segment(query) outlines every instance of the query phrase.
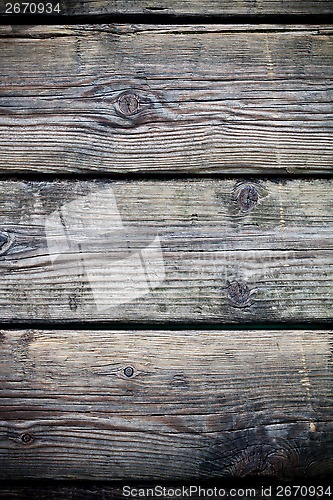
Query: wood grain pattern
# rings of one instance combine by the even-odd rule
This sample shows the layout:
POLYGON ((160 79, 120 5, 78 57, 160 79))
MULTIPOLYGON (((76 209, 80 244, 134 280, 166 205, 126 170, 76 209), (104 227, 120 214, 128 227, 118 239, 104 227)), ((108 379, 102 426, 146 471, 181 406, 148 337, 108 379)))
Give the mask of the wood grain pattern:
POLYGON ((315 179, 286 181, 180 180, 158 181, 59 181, 43 182, 3 181, 0 185, 1 210, 0 215, 1 254, 0 259, 1 278, 0 285, 2 321, 28 320, 189 321, 259 322, 264 321, 327 321, 332 319, 333 226, 332 181, 315 179))
POLYGON ((333 429, 332 414, 332 331, 235 331, 102 331, 2 330, 1 335, 1 404, 0 447, 2 454, 1 478, 42 478, 175 479, 221 477, 242 477, 254 474, 280 478, 305 476, 316 477, 332 474, 333 429), (130 365, 133 369, 133 376, 127 377, 124 371, 130 365))
POLYGON ((217 173, 332 173, 332 66, 333 46, 332 29, 327 26, 188 26, 101 25, 74 27, 31 26, 1 28, 2 77, 0 87, 0 172, 78 172, 217 173))
MULTIPOLYGON (((263 0, 259 1, 237 0, 205 0, 204 2, 197 0, 133 0, 129 1, 123 0, 63 0, 60 2, 61 8, 61 15, 68 15, 91 16, 96 15, 100 16, 129 14, 136 15, 141 15, 158 14, 164 16, 198 16, 202 17, 209 16, 219 16, 224 17, 238 15, 254 16, 296 14, 296 15, 325 14, 332 14, 333 10, 331 0, 263 0)), ((0 12, 3 15, 4 8, 0 12)))

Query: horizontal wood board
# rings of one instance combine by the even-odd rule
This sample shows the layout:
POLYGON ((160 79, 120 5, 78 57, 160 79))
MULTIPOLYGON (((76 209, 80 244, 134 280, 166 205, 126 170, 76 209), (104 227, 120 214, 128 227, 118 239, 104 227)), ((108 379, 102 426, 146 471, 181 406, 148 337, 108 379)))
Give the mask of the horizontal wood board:
POLYGON ((1 479, 29 478, 136 479, 189 479, 246 477, 253 475, 279 478, 324 477, 333 472, 332 371, 332 330, 313 331, 305 330, 246 331, 236 329, 232 331, 167 331, 104 331, 1 330, 1 397, 0 452, 2 456, 1 479), (131 366, 133 375, 127 377, 124 371, 131 366))
POLYGON ((1 67, 0 98, 0 172, 38 172, 61 173, 65 172, 166 173, 309 173, 332 173, 332 127, 333 29, 328 26, 221 25, 177 26, 119 25, 71 26, 2 26, 0 32, 1 67))
POLYGON ((183 322, 200 321, 227 322, 331 321, 333 316, 333 247, 332 230, 333 222, 332 181, 319 179, 278 181, 261 180, 251 181, 213 180, 117 181, 1 181, 0 186, 0 273, 0 300, 2 321, 30 320, 87 321, 179 321, 183 322))
MULTIPOLYGON (((102 16, 111 15, 146 15, 157 14, 160 16, 191 16, 197 17, 216 16, 222 17, 240 15, 252 16, 275 15, 308 15, 313 14, 320 15, 333 13, 332 1, 328 0, 259 0, 205 0, 204 2, 197 0, 130 0, 61 0, 59 16, 86 16, 88 17, 96 15, 102 16)), ((0 14, 5 15, 5 4, 0 9, 0 14)), ((56 0, 52 3, 56 5, 56 0)))

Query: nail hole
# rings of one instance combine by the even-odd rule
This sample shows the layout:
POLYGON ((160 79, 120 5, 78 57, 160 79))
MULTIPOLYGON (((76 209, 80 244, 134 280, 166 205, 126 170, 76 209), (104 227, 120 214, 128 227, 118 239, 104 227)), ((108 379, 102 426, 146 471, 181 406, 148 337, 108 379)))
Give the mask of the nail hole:
POLYGON ((129 366, 124 369, 124 375, 129 378, 133 376, 134 372, 134 368, 130 366, 129 366))

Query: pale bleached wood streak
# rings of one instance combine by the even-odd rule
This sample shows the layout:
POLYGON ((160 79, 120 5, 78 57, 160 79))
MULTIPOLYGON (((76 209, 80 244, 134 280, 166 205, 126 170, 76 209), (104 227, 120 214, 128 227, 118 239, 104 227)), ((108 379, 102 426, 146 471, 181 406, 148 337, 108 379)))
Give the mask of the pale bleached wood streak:
POLYGON ((2 330, 1 335, 1 401, 0 448, 2 455, 1 477, 9 479, 19 478, 154 479, 175 479, 221 477, 241 477, 254 474, 279 478, 325 476, 332 472, 333 431, 332 412, 332 331, 241 331, 104 331, 2 330))
POLYGON ((1 181, 0 186, 0 224, 1 316, 3 321, 29 320, 90 321, 198 321, 227 322, 332 321, 333 273, 333 224, 332 181, 315 179, 280 181, 214 180, 124 181, 1 181))
POLYGON ((263 0, 259 1, 239 0, 133 0, 62 0, 60 3, 61 8, 60 15, 83 16, 89 17, 95 15, 103 16, 110 15, 143 15, 156 14, 164 16, 198 16, 202 17, 211 16, 218 16, 222 17, 239 15, 252 16, 277 15, 308 15, 313 14, 320 15, 333 13, 332 1, 328 0, 263 0))
POLYGON ((0 172, 74 172, 217 173, 332 173, 332 124, 333 30, 326 26, 190 26, 101 25, 76 27, 28 26, 1 27, 0 138, 0 172))

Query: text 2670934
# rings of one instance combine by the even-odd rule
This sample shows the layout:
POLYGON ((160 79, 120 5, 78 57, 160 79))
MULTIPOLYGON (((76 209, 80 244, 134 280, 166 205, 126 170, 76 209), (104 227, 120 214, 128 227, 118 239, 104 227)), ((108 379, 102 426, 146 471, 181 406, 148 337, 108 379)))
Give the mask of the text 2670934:
POLYGON ((5 13, 8 14, 59 14, 61 11, 60 7, 60 3, 56 3, 54 4, 50 2, 17 2, 13 3, 6 3, 5 8, 5 13))

